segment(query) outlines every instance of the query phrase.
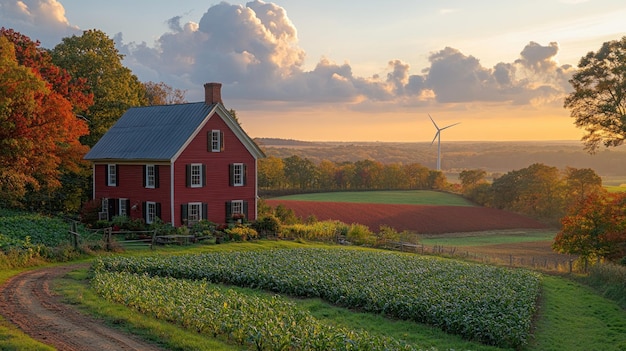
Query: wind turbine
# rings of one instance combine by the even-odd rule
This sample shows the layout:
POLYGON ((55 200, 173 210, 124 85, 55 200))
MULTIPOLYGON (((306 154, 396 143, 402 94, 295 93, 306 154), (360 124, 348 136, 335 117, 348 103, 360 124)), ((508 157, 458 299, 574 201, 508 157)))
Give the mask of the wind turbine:
POLYGON ((437 166, 436 170, 439 171, 441 170, 441 131, 442 131, 453 126, 460 124, 460 122, 441 128, 438 127, 438 126, 430 115, 431 114, 427 114, 437 130, 432 142, 431 141, 431 146, 434 142, 436 138, 438 142, 437 153, 437 166))

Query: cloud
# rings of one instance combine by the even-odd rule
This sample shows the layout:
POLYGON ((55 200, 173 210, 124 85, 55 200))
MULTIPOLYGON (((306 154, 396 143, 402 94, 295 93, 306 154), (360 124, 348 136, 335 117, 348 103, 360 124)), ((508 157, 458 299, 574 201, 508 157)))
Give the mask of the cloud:
MULTIPOLYGON (((202 100, 202 84, 211 81, 223 82, 224 96, 260 103, 264 102, 287 103, 303 106, 310 103, 341 103, 347 108, 363 110, 379 110, 392 106, 415 106, 438 103, 443 104, 469 104, 475 102, 488 102, 502 104, 533 105, 559 102, 569 88, 568 80, 574 69, 570 66, 559 66, 556 60, 559 48, 557 43, 549 43, 546 47, 532 41, 523 48, 518 59, 513 62, 501 62, 492 67, 484 67, 479 59, 448 46, 429 55, 429 66, 417 72, 408 63, 396 58, 390 58, 386 69, 369 77, 360 77, 355 75, 349 62, 337 63, 328 58, 321 58, 311 70, 305 70, 306 51, 300 47, 297 30, 284 9, 276 4, 255 0, 243 5, 233 5, 223 2, 209 7, 197 22, 190 21, 183 23, 182 16, 174 16, 165 21, 168 30, 151 45, 136 42, 124 43, 122 33, 115 34, 114 39, 120 52, 125 55, 124 63, 143 81, 161 81, 188 92, 188 101, 202 100)), ((62 37, 79 33, 78 28, 68 23, 63 6, 56 0, 29 0, 20 1, 0 0, 0 20, 14 25, 14 29, 45 42, 58 43, 62 37)))
POLYGON ((16 30, 22 34, 27 35, 33 40, 39 40, 43 47, 51 48, 60 42, 61 38, 81 33, 78 27, 71 25, 65 16, 65 10, 61 3, 55 0, 0 0, 0 19, 2 19, 2 26, 16 30))

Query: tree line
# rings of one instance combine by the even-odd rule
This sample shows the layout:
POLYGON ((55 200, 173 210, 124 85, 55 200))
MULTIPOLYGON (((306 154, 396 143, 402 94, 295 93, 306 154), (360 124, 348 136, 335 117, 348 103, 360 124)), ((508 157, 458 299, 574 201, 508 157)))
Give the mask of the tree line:
POLYGON ((307 158, 302 158, 296 155, 284 158, 270 156, 260 160, 258 164, 258 184, 261 191, 332 191, 406 189, 444 189, 446 185, 445 175, 441 172, 435 171, 416 163, 408 164, 384 164, 380 162, 371 160, 337 162, 323 160, 317 164, 307 158))
POLYGON ((11 29, 1 27, 0 32, 0 206, 33 209, 40 211, 76 213, 82 204, 88 200, 91 193, 91 167, 82 158, 85 154, 129 107, 181 103, 185 102, 185 91, 173 88, 162 82, 141 82, 122 62, 123 57, 115 47, 115 42, 100 30, 87 30, 81 35, 64 38, 60 44, 50 50, 39 47, 40 43, 11 29))

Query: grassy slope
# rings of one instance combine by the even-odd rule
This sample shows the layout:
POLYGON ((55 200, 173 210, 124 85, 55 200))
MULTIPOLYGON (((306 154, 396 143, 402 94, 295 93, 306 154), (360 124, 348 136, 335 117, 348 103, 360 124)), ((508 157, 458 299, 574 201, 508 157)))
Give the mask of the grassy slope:
POLYGON ((273 199, 307 201, 344 202, 363 203, 396 204, 425 205, 462 206, 475 206, 472 203, 460 196, 444 192, 415 190, 409 191, 379 191, 357 192, 341 192, 321 193, 301 194, 278 197, 273 199))
MULTIPOLYGON (((523 350, 626 350, 626 312, 611 301, 594 294, 591 289, 561 277, 545 276, 543 282, 543 294, 533 342, 523 350)), ((163 339, 167 349, 190 349, 237 350, 223 341, 199 337, 192 332, 181 330, 165 322, 155 320, 120 306, 107 303, 93 294, 87 285, 87 272, 83 271, 72 274, 57 285, 68 301, 91 313, 107 318, 115 326, 130 329, 149 339, 163 339)), ((318 318, 330 323, 401 338, 424 345, 434 346, 439 349, 488 350, 496 349, 467 342, 430 327, 407 322, 389 320, 381 316, 364 314, 337 308, 315 300, 295 300, 301 306, 309 310, 318 318)), ((311 247, 320 245, 289 242, 266 241, 262 242, 160 249, 152 254, 163 255, 197 252, 238 250, 261 250, 273 247, 311 247)), ((50 350, 44 346, 33 341, 22 335, 6 333, 5 323, 0 323, 0 349, 15 349, 50 350)), ((133 255, 148 253, 144 251, 129 253, 133 255)))

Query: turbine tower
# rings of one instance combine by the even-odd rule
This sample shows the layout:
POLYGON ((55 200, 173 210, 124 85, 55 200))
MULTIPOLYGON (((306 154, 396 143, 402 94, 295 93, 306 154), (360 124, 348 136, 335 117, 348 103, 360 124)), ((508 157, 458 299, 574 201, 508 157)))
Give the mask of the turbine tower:
POLYGON ((427 114, 437 130, 432 142, 431 141, 431 146, 434 142, 436 138, 438 142, 437 153, 437 166, 436 170, 439 171, 441 170, 441 131, 442 131, 453 126, 460 124, 460 122, 441 128, 438 127, 438 126, 430 115, 431 114, 427 114))

